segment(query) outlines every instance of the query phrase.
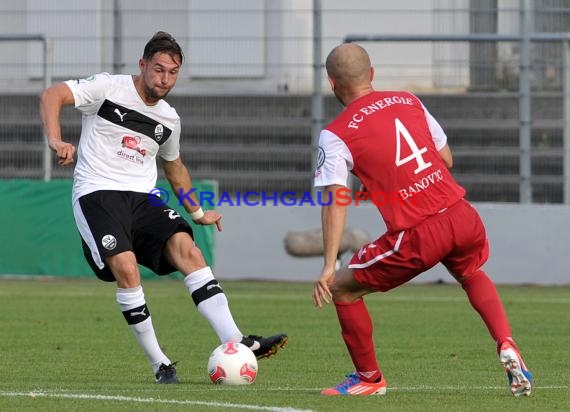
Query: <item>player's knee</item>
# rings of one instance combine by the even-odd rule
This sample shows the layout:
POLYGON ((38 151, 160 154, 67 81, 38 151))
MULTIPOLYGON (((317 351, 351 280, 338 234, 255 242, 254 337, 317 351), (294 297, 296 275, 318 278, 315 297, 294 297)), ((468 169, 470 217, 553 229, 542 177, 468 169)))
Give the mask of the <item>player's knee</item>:
POLYGON ((333 301, 345 302, 347 298, 346 293, 333 286, 329 288, 331 292, 333 301))
POLYGON ((140 276, 139 271, 137 265, 130 262, 123 262, 113 267, 112 272, 117 282, 118 287, 123 288, 131 288, 136 287, 140 285, 140 276))
POLYGON ((136 261, 128 260, 122 260, 117 262, 116 262, 115 266, 114 264, 116 270, 127 274, 131 274, 137 272, 137 265, 136 261))
POLYGON ((205 259, 199 247, 195 243, 188 233, 184 232, 178 232, 169 239, 166 246, 167 255, 169 256, 173 262, 180 262, 180 260, 192 263, 193 266, 205 266, 205 259))
POLYGON ((340 302, 344 302, 348 303, 353 302, 360 298, 360 296, 347 288, 341 283, 334 282, 329 288, 331 292, 333 301, 340 302))
POLYGON ((187 257, 190 261, 191 262, 196 265, 205 265, 205 260, 203 254, 200 249, 200 248, 194 244, 188 248, 186 252, 187 252, 187 257))
POLYGON ((116 255, 110 256, 105 259, 105 264, 112 270, 115 275, 119 274, 123 274, 127 275, 136 273, 138 275, 138 267, 137 263, 136 258, 133 252, 128 251, 126 252, 122 252, 116 255))
POLYGON ((452 274, 461 285, 465 284, 465 283, 470 281, 473 279, 483 277, 487 277, 487 274, 482 270, 480 269, 466 274, 458 275, 452 274))
POLYGON ((354 280, 351 269, 341 269, 337 274, 333 283, 329 287, 334 301, 348 303, 353 303, 360 299, 367 294, 372 292, 372 290, 368 289, 354 280))

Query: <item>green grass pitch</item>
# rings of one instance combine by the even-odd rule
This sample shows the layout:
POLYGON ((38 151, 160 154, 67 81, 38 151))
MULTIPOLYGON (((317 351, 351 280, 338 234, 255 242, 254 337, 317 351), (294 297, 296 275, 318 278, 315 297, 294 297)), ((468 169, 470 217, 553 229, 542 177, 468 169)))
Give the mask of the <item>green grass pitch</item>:
POLYGON ((562 287, 499 287, 500 292, 511 321, 515 337, 536 380, 534 393, 528 398, 515 398, 511 396, 493 344, 482 322, 470 307, 460 287, 456 285, 408 285, 388 293, 371 295, 366 300, 374 321, 377 355, 390 387, 386 396, 329 398, 320 395, 320 389, 338 383, 352 367, 340 335, 333 307, 316 310, 311 303, 312 283, 222 281, 236 321, 244 333, 271 334, 283 331, 289 333, 290 343, 277 356, 260 361, 258 379, 252 386, 238 387, 216 386, 210 383, 206 370, 209 353, 219 344, 213 331, 197 311, 181 281, 172 279, 151 280, 144 283, 145 294, 159 340, 170 357, 178 362, 179 385, 156 386, 149 366, 115 303, 115 286, 93 280, 41 281, 0 280, 0 410, 83 411, 183 411, 346 411, 570 411, 569 383, 570 365, 570 289, 562 287))

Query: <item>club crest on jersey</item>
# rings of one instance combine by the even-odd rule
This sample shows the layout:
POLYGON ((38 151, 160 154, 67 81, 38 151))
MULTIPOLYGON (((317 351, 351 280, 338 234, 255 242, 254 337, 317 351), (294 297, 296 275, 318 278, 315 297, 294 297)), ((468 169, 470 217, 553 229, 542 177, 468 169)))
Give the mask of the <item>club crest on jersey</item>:
POLYGON ((324 165, 326 157, 324 149, 320 146, 319 146, 317 150, 316 168, 314 172, 314 176, 315 178, 319 177, 322 173, 321 167, 324 165))
POLYGON ((96 77, 95 75, 88 76, 90 77, 80 79, 76 79, 76 83, 79 84, 83 82, 89 82, 94 81, 96 77))
POLYGON ((321 168, 323 165, 325 161, 326 157, 324 149, 320 146, 318 147, 317 156, 317 169, 321 168))
POLYGON ((155 139, 158 143, 163 137, 164 131, 164 128, 162 124, 158 124, 155 128, 154 135, 155 133, 155 139))
POLYGON ((112 235, 109 234, 102 237, 101 241, 102 245, 105 249, 109 250, 113 250, 117 245, 117 243, 116 238, 112 235))

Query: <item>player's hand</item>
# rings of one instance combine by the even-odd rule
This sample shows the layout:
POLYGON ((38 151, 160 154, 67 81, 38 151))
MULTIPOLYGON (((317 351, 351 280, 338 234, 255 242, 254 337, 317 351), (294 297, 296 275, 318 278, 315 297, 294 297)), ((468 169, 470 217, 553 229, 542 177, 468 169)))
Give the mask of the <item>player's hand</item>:
POLYGON ((204 215, 199 219, 194 221, 196 223, 202 225, 210 225, 215 224, 217 228, 217 229, 220 233, 222 230, 222 226, 221 222, 222 216, 221 214, 213 210, 207 210, 209 211, 205 211, 204 215))
POLYGON ((315 306, 321 308, 323 305, 323 303, 329 304, 332 299, 332 294, 329 287, 334 280, 335 272, 335 268, 330 268, 324 267, 318 279, 314 284, 313 297, 313 302, 315 306))
POLYGON ((74 158, 76 150, 75 146, 70 143, 64 142, 60 140, 51 139, 49 142, 49 146, 51 150, 53 150, 58 158, 58 164, 64 166, 70 165, 74 163, 74 158))

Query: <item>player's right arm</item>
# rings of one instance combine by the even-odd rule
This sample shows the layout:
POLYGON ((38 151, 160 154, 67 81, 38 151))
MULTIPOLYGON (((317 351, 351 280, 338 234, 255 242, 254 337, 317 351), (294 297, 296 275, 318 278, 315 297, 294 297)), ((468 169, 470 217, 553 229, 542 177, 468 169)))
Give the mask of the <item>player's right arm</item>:
POLYGON ((65 105, 74 105, 75 102, 73 94, 68 86, 64 83, 60 83, 44 90, 40 97, 40 115, 42 122, 45 135, 48 141, 49 146, 56 154, 58 158, 58 163, 63 166, 73 164, 76 149, 73 144, 62 141, 60 119, 61 108, 65 105))
POLYGON ((314 285, 313 298, 313 302, 316 307, 322 307, 324 303, 329 303, 332 298, 332 294, 329 288, 334 279, 336 270, 336 264, 346 221, 346 217, 347 213, 346 206, 340 203, 337 197, 338 190, 346 187, 345 186, 334 184, 325 187, 323 191, 323 200, 326 205, 322 205, 321 215, 324 250, 324 264, 318 279, 314 285))
POLYGON ((315 187, 323 187, 323 199, 324 203, 321 214, 324 250, 324 264, 320 274, 314 285, 313 296, 313 302, 315 306, 322 307, 323 303, 329 303, 332 296, 330 286, 334 280, 337 259, 346 219, 346 206, 339 202, 337 198, 338 190, 347 187, 349 170, 354 166, 352 156, 345 143, 337 136, 329 130, 323 130, 320 135, 317 159, 317 169, 315 173, 315 187))

